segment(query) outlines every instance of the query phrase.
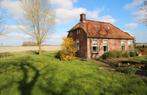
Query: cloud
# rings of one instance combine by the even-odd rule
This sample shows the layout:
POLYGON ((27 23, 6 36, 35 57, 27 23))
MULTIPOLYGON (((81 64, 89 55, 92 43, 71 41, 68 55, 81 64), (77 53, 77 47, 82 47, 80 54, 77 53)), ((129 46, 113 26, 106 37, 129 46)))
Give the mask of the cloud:
POLYGON ((118 20, 109 15, 108 15, 106 16, 101 17, 101 21, 104 21, 114 23, 118 20))
POLYGON ((66 23, 70 21, 74 20, 78 18, 80 13, 82 13, 86 11, 87 10, 83 8, 79 8, 67 9, 62 8, 64 9, 60 8, 57 8, 59 9, 55 9, 56 15, 56 22, 59 23, 66 23), (64 15, 63 16, 63 14, 64 14, 64 15))
POLYGON ((125 24, 125 27, 130 30, 136 29, 138 26, 138 24, 133 22, 134 23, 129 23, 125 24))
POLYGON ((139 11, 134 12, 134 15, 137 20, 138 21, 142 23, 146 23, 147 25, 147 8, 143 8, 141 9, 137 10, 139 11))
POLYGON ((7 10, 10 14, 16 18, 22 18, 23 14, 23 11, 21 7, 20 1, 16 0, 3 0, 1 3, 1 7, 7 10))
MULTIPOLYGON (((89 10, 85 8, 81 7, 75 7, 74 4, 79 0, 48 0, 50 4, 52 4, 53 7, 56 15, 56 21, 57 25, 59 23, 69 23, 69 22, 74 20, 79 19, 79 15, 82 13, 86 13, 88 18, 98 20, 105 21, 113 23, 117 20, 116 19, 109 15, 105 16, 100 16, 100 15, 103 11, 103 9, 100 9, 98 8, 94 10, 89 10)), ((23 16, 23 9, 21 8, 21 4, 19 0, 3 0, 2 3, 2 8, 7 9, 10 14, 19 20, 21 18, 22 20, 23 16)))
POLYGON ((129 10, 139 6, 144 3, 145 0, 132 0, 134 1, 130 3, 125 5, 124 8, 127 10, 129 10))
POLYGON ((147 23, 147 0, 132 0, 134 1, 128 4, 126 4, 124 8, 128 10, 133 9, 133 13, 132 13, 136 21, 140 22, 138 23, 143 23, 147 24, 146 21, 147 23), (145 5, 146 5, 146 6, 145 7, 145 5))
MULTIPOLYGON (((77 4, 78 0, 48 0, 50 4, 51 4, 54 11, 56 15, 56 24, 68 24, 72 21, 74 21, 78 19, 79 19, 80 14, 82 13, 86 13, 88 19, 98 20, 103 21, 114 23, 117 21, 115 18, 110 15, 101 15, 104 11, 104 9, 98 8, 97 8, 93 10, 88 10, 87 8, 81 7, 76 7, 75 4, 76 2, 77 4)), ((21 6, 21 4, 19 0, 3 0, 2 3, 2 8, 6 9, 8 12, 8 13, 12 15, 12 17, 16 18, 17 21, 16 22, 23 18, 23 10, 21 6)), ((16 37, 18 36, 21 37, 25 34, 20 33, 20 28, 19 30, 17 25, 8 25, 9 29, 6 31, 12 32, 8 35, 16 37), (15 32, 17 33, 14 33, 15 32)), ((59 34, 52 35, 54 36, 50 38, 54 40, 51 40, 48 42, 55 43, 53 42, 57 40, 55 39, 58 39, 56 43, 61 43, 62 41, 62 37, 66 35, 68 35, 63 33, 64 34, 60 34, 63 36, 55 36, 59 34)), ((21 26, 19 27, 23 27, 25 26, 21 26)), ((27 38, 26 36, 25 38, 27 38)))
POLYGON ((59 8, 72 9, 74 7, 74 3, 78 1, 76 0, 47 0, 52 4, 54 5, 52 6, 55 6, 59 8))

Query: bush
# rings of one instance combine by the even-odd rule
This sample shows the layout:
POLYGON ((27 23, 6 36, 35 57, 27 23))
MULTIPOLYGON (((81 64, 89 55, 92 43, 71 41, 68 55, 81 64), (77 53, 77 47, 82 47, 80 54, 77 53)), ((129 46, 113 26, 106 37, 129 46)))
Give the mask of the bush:
POLYGON ((133 67, 119 67, 115 70, 123 73, 130 74, 131 75, 136 73, 138 69, 133 67))
POLYGON ((122 51, 109 51, 111 52, 104 53, 102 56, 103 59, 107 59, 116 58, 125 58, 138 56, 138 55, 136 51, 129 51, 131 52, 124 51, 126 52, 122 51))
POLYGON ((59 51, 55 54, 55 58, 60 59, 61 55, 61 52, 59 51))
POLYGON ((122 57, 127 58, 129 57, 129 53, 127 52, 122 52, 122 57))
POLYGON ((129 57, 129 56, 128 52, 116 51, 109 51, 111 52, 104 53, 102 56, 103 59, 108 59, 115 58, 128 57, 129 57))
POLYGON ((135 52, 132 51, 130 53, 129 51, 129 56, 132 57, 134 57, 138 55, 137 52, 133 51, 135 52))
POLYGON ((73 60, 75 57, 76 50, 75 45, 75 41, 74 43, 73 39, 68 37, 69 38, 64 38, 64 41, 62 45, 62 49, 59 53, 58 55, 60 56, 60 59, 65 61, 69 60, 73 60))

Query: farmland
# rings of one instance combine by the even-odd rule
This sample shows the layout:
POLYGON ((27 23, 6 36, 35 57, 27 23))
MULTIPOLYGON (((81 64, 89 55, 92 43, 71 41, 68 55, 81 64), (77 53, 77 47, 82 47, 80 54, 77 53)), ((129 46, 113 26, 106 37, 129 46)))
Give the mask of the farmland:
MULTIPOLYGON (((6 47, 0 47, 0 53, 3 52, 20 52, 33 51, 38 50, 38 47, 36 46, 16 46, 12 47, 11 45, 11 47, 7 46, 8 47, 4 46, 6 47)), ((51 51, 60 50, 60 46, 44 46, 41 48, 45 51, 51 51)))

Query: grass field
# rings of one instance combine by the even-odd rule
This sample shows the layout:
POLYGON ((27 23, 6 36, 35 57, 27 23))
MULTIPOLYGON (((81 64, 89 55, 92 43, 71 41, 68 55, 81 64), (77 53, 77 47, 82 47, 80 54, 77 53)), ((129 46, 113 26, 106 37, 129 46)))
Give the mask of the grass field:
MULTIPOLYGON (((9 46, 5 47, 7 46, 3 47, 0 47, 0 53, 3 52, 20 52, 33 51, 38 50, 38 47, 36 46, 15 46, 11 47, 13 46, 7 47, 9 46)), ((60 50, 60 46, 42 46, 42 49, 45 51, 51 51, 60 50)))
POLYGON ((61 61, 57 59, 54 57, 55 53, 53 52, 48 53, 44 53, 41 55, 36 55, 30 52, 26 53, 20 53, 12 54, 12 55, 8 57, 4 57, 0 58, 0 95, 147 95, 147 79, 145 78, 141 78, 137 76, 133 75, 127 75, 113 71, 108 71, 103 68, 99 63, 99 62, 93 60, 85 61, 77 59, 78 60, 70 61, 61 61))

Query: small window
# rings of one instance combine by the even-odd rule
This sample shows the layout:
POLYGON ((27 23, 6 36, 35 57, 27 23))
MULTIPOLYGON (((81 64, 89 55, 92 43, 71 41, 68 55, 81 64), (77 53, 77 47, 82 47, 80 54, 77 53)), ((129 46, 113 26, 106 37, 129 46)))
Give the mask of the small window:
POLYGON ((125 46, 121 46, 121 50, 124 51, 125 51, 125 46))
POLYGON ((103 47, 104 53, 107 52, 108 52, 108 39, 104 39, 103 42, 103 47))
POLYGON ((70 31, 69 36, 72 36, 74 34, 71 32, 70 31))
POLYGON ((78 38, 76 41, 76 48, 78 52, 80 48, 79 40, 78 38))
POLYGON ((123 39, 121 42, 121 50, 124 51, 125 51, 125 41, 123 39))
POLYGON ((99 30, 100 28, 100 26, 99 25, 95 25, 96 29, 99 30))
POLYGON ((129 46, 133 45, 133 41, 131 40, 129 40, 128 43, 129 46))
POLYGON ((107 52, 108 52, 108 46, 104 46, 103 49, 104 49, 104 53, 107 52))
POLYGON ((92 47, 93 53, 98 53, 98 47, 97 46, 94 46, 92 47))
POLYGON ((92 42, 92 52, 94 53, 98 53, 99 49, 98 48, 98 40, 97 39, 93 39, 92 42))
POLYGON ((133 45, 133 41, 131 39, 130 41, 129 39, 128 44, 129 49, 131 49, 133 45))
POLYGON ((77 32, 77 34, 80 34, 80 29, 78 29, 77 32))
POLYGON ((104 29, 107 31, 111 30, 110 29, 110 27, 108 26, 104 26, 104 29))

